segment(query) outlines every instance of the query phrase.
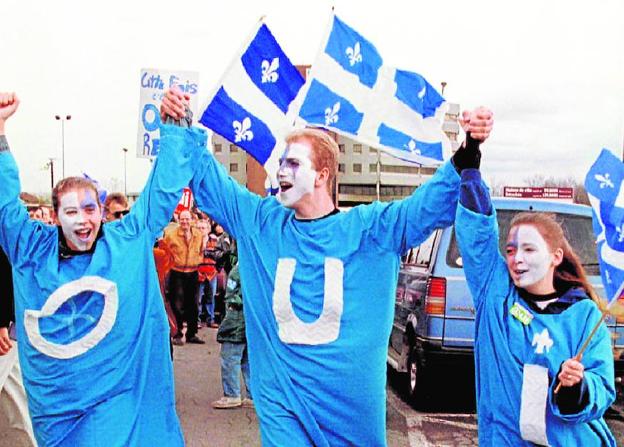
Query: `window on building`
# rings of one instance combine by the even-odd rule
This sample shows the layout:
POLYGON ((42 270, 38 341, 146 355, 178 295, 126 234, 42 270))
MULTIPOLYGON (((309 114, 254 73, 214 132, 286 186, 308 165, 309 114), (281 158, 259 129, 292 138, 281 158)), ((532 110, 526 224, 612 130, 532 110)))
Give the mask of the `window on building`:
POLYGON ((373 147, 369 147, 369 153, 376 153, 377 151, 377 149, 373 147))
POLYGON ((345 164, 341 163, 339 163, 338 168, 338 172, 344 173, 345 171, 345 164))
POLYGON ((370 164, 369 165, 369 172, 377 173, 377 163, 372 163, 370 164))
POLYGON ((353 152, 356 153, 362 153, 362 145, 360 144, 354 144, 353 147, 353 152))
POLYGON ((340 154, 341 153, 345 153, 345 146, 344 144, 340 144, 338 145, 339 149, 340 154))
POLYGON ((214 144, 214 153, 221 153, 222 151, 222 144, 214 144))
POLYGON ((236 145, 232 144, 230 144, 230 153, 234 153, 238 152, 238 149, 236 145))
POLYGON ((230 163, 230 172, 238 172, 238 163, 230 163))
POLYGON ((353 166, 353 172, 356 173, 361 173, 362 171, 362 164, 360 163, 354 163, 353 166))

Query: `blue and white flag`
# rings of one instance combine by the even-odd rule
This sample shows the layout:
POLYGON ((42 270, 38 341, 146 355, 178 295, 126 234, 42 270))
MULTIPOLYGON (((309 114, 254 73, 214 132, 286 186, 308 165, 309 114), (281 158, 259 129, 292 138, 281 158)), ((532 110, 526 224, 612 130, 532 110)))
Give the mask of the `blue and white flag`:
POLYGON ((265 167, 270 179, 276 178, 280 155, 284 146, 284 138, 288 132, 292 130, 292 119, 287 118, 289 107, 304 83, 303 77, 285 54, 266 25, 260 22, 251 37, 226 71, 214 94, 208 98, 209 103, 199 121, 206 126, 246 151, 265 167))
POLYGON ((590 169, 585 180, 585 185, 593 210, 593 223, 597 246, 598 256, 603 283, 609 299, 612 302, 620 297, 624 280, 624 163, 620 160, 607 149, 603 149, 598 158, 590 169))
POLYGON ((449 145, 442 128, 447 107, 443 97, 419 74, 400 70, 384 65, 382 57, 370 42, 334 15, 327 38, 311 69, 306 87, 300 93, 297 103, 301 105, 297 116, 306 123, 330 129, 368 145, 379 148, 400 159, 427 165, 436 165, 440 164, 449 145))

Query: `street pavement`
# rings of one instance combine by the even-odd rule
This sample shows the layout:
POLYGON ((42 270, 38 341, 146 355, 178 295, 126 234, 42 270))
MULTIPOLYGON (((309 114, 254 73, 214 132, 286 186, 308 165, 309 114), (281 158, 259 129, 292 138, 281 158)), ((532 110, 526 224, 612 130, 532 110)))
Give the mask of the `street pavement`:
MULTIPOLYGON (((187 345, 175 348, 174 359, 177 410, 180 418, 187 447, 250 447, 261 446, 257 418, 254 409, 241 408, 226 410, 215 410, 209 404, 222 396, 219 353, 221 347, 216 341, 216 329, 202 328, 198 335, 208 342, 204 345, 187 345)), ((477 446, 477 430, 472 381, 468 378, 458 379, 457 371, 440 372, 438 379, 437 389, 428 408, 417 411, 407 404, 401 392, 403 376, 389 372, 388 391, 387 420, 388 443, 389 447, 477 446)), ((624 405, 619 401, 608 414, 607 421, 618 440, 618 445, 624 445, 624 405)), ((0 413, 0 447, 18 447, 27 446, 22 437, 8 427, 5 415, 0 413)))

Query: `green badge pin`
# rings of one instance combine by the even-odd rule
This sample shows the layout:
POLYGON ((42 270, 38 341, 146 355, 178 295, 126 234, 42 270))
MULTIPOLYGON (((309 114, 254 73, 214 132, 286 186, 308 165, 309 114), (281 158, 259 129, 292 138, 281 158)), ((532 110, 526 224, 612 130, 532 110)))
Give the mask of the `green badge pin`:
POLYGON ((511 315, 513 316, 522 323, 527 326, 532 322, 533 316, 529 311, 517 302, 515 302, 510 311, 511 315))

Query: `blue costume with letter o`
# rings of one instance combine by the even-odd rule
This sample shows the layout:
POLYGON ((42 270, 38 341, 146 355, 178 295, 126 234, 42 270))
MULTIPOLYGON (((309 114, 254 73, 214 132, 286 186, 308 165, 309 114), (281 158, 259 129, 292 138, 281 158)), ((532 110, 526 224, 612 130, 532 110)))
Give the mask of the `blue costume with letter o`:
POLYGON ((14 274, 17 336, 20 344, 20 359, 36 438, 40 446, 182 446, 184 442, 175 408, 172 364, 169 352, 169 329, 158 282, 152 251, 154 240, 168 222, 185 186, 194 173, 195 161, 205 149, 205 134, 192 129, 184 135, 169 135, 165 129, 161 135, 163 142, 186 138, 185 142, 165 144, 157 159, 143 192, 129 214, 120 221, 105 224, 92 252, 67 257, 59 256, 59 228, 30 220, 26 210, 19 200, 20 186, 17 167, 10 151, 0 152, 0 244, 10 258, 14 274))

